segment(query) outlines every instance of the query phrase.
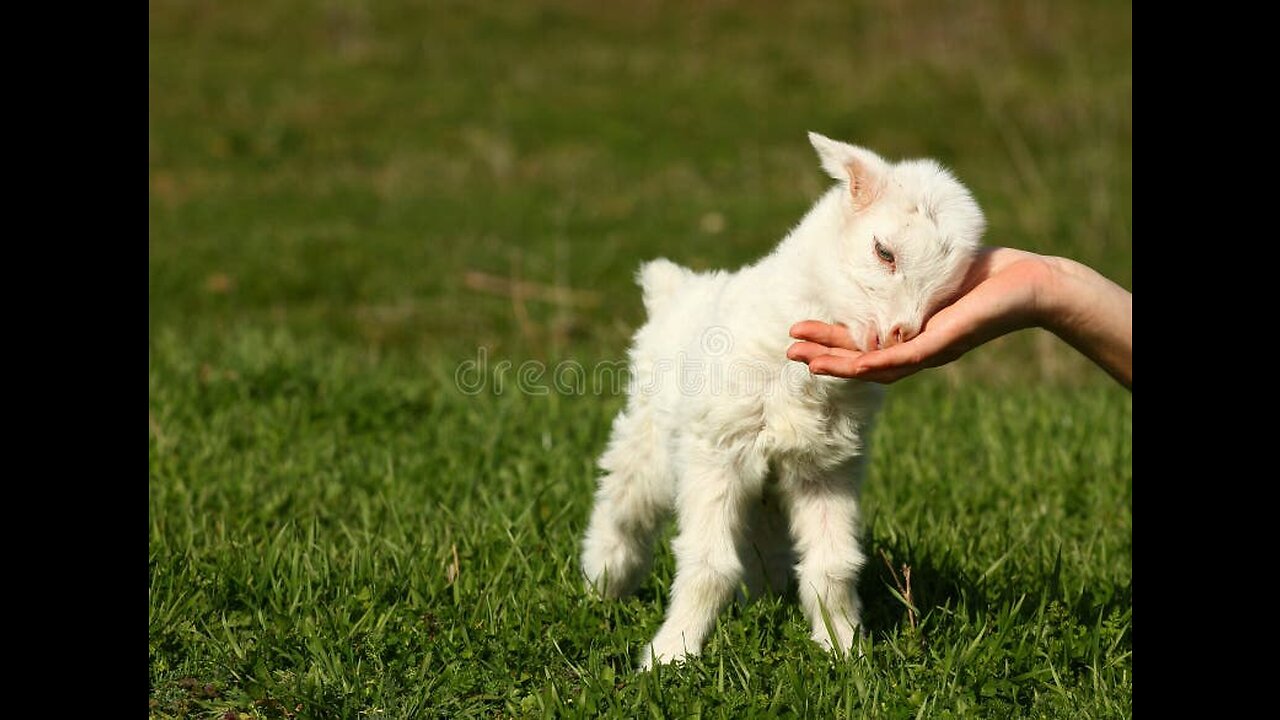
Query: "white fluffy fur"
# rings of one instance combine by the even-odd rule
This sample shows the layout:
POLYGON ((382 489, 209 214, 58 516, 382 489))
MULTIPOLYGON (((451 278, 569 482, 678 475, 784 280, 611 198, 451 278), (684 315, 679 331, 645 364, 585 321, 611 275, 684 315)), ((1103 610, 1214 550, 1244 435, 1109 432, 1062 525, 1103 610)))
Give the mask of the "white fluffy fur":
POLYGON ((866 348, 913 337, 936 305, 957 289, 977 249, 984 226, 983 214, 966 189, 947 171, 929 159, 890 164, 868 150, 810 133, 823 167, 839 183, 823 196, 771 254, 740 271, 696 273, 663 259, 644 264, 638 274, 650 320, 635 333, 629 356, 632 382, 627 406, 614 420, 611 439, 599 462, 603 472, 583 546, 582 565, 589 584, 611 598, 633 591, 650 565, 655 535, 673 507, 679 530, 673 544, 677 565, 666 621, 639 657, 643 667, 699 653, 720 609, 744 580, 750 592, 785 590, 794 570, 800 602, 811 623, 813 639, 831 650, 849 651, 860 623, 860 603, 855 587, 865 557, 858 543, 858 490, 868 434, 883 393, 879 385, 810 375, 803 365, 786 359, 789 326, 803 318, 845 323, 866 348), (892 265, 876 254, 876 240, 895 255, 892 265))

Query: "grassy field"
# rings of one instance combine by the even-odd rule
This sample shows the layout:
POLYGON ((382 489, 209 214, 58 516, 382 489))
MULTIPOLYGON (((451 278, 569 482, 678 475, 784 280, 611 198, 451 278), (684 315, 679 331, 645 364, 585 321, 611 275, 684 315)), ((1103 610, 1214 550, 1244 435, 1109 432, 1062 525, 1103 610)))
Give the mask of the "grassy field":
POLYGON ((990 242, 1073 256, 1131 288, 1131 8, 1117 3, 539 3, 151 2, 149 17, 149 713, 154 717, 447 717, 474 716, 1121 717, 1131 715, 1131 396, 1051 336, 1024 332, 892 388, 864 488, 865 542, 874 559, 860 585, 870 631, 860 657, 835 662, 812 644, 795 601, 775 598, 727 609, 700 661, 637 675, 631 657, 659 625, 674 564, 665 548, 638 597, 606 604, 584 593, 575 560, 600 453, 619 395, 459 391, 454 371, 484 347, 490 362, 617 360, 643 315, 631 275, 640 260, 662 255, 698 268, 738 266, 768 251, 826 186, 804 135, 810 128, 897 157, 933 155, 954 168, 988 212, 990 242), (910 565, 914 611, 896 596, 894 572, 910 565))

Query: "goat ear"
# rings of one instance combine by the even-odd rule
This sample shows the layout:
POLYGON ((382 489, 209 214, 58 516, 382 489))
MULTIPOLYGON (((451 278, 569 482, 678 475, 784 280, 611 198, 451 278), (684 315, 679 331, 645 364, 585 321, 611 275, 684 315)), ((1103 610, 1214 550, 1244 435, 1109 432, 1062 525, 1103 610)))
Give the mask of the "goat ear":
POLYGON ((823 168, 832 178, 847 183, 856 210, 860 211, 871 205, 879 195, 888 170, 888 164, 874 152, 844 142, 836 141, 814 132, 809 132, 809 138, 819 157, 823 168))

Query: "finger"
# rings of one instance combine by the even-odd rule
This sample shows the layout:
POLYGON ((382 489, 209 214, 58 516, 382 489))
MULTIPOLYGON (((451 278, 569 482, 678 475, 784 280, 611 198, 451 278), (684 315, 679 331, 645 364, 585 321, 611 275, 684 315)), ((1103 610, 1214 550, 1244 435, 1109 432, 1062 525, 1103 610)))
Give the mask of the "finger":
POLYGON ((846 378, 853 378, 858 377, 859 359, 855 357, 827 354, 815 358, 809 362, 809 371, 816 375, 825 375, 846 378))
POLYGON ((840 347, 856 351, 857 348, 847 327, 839 324, 831 324, 818 321, 809 320, 797 323, 790 328, 790 335, 798 339, 811 341, 830 347, 840 347))
POLYGON ((810 371, 816 375, 824 375, 884 384, 889 384, 918 372, 924 366, 915 365, 881 369, 869 369, 854 358, 841 358, 837 356, 824 356, 809 363, 810 371))
POLYGON ((918 347, 909 347, 914 341, 892 346, 888 348, 871 351, 862 355, 861 367, 867 370, 877 370, 918 365, 925 355, 918 347))
POLYGON ((921 366, 913 365, 893 368, 874 370, 861 366, 855 368, 855 377, 859 380, 884 384, 891 384, 901 379, 914 374, 923 368, 921 366))
POLYGON ((832 348, 816 343, 802 341, 792 344, 787 351, 787 357, 793 360, 807 362, 821 356, 830 354, 851 357, 857 357, 863 354, 858 351, 847 350, 843 348, 832 348))

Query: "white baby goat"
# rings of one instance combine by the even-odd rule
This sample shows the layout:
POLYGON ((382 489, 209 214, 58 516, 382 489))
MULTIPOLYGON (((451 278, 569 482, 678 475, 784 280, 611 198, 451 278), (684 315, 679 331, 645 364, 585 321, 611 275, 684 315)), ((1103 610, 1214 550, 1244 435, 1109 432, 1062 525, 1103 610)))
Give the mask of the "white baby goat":
POLYGON ((888 163, 871 151, 809 133, 824 169, 840 183, 825 194, 771 254, 740 271, 696 273, 662 258, 642 265, 638 275, 649 320, 635 335, 629 353, 631 381, 627 406, 614 420, 609 444, 598 463, 603 471, 583 548, 582 565, 589 584, 611 598, 633 591, 651 564, 654 539, 664 517, 674 506, 679 528, 673 546, 677 566, 666 620, 638 660, 644 668, 698 654, 718 614, 744 578, 751 592, 786 589, 794 563, 800 602, 810 622, 814 640, 831 650, 849 651, 861 621, 856 582, 865 557, 859 546, 858 489, 865 460, 867 436, 883 395, 881 385, 810 375, 802 364, 786 359, 789 326, 804 318, 844 323, 865 349, 903 342, 917 334, 929 314, 957 290, 978 248, 985 223, 980 208, 954 176, 931 159, 888 163))

